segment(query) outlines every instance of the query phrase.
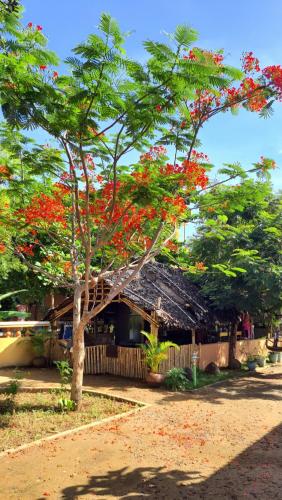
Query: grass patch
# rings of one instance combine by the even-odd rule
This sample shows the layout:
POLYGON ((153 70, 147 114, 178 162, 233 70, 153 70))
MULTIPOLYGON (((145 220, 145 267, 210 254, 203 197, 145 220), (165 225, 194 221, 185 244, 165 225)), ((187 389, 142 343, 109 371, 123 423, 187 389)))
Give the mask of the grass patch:
POLYGON ((196 387, 194 387, 193 383, 190 379, 191 373, 191 369, 188 373, 188 369, 177 368, 173 368, 167 372, 165 380, 165 385, 168 390, 177 391, 186 391, 193 390, 225 380, 234 378, 239 377, 246 374, 247 367, 242 366, 241 370, 237 370, 223 369, 217 374, 212 375, 208 374, 204 371, 197 368, 197 376, 196 387))
POLYGON ((230 370, 226 369, 226 370, 222 369, 218 375, 212 375, 208 374, 201 370, 197 370, 197 386, 194 388, 193 383, 189 380, 187 387, 188 390, 193 389, 197 389, 214 383, 217 382, 222 381, 242 375, 246 375, 246 370, 243 369, 239 370, 230 370))
POLYGON ((246 375, 246 371, 243 366, 241 370, 231 370, 225 369, 219 371, 221 372, 217 375, 210 375, 205 372, 202 370, 197 370, 197 386, 195 387, 193 386, 193 382, 188 381, 187 389, 189 390, 194 389, 199 389, 208 385, 214 384, 215 382, 219 382, 233 378, 239 377, 243 375, 246 375))
POLYGON ((58 408, 58 401, 61 397, 68 398, 70 397, 68 390, 63 392, 56 390, 51 390, 47 392, 31 392, 22 390, 18 392, 13 401, 12 405, 6 394, 0 392, 0 451, 2 451, 22 445, 44 437, 45 437, 108 417, 128 411, 137 406, 128 402, 121 402, 106 397, 84 393, 83 398, 82 408, 80 412, 60 412, 58 408))

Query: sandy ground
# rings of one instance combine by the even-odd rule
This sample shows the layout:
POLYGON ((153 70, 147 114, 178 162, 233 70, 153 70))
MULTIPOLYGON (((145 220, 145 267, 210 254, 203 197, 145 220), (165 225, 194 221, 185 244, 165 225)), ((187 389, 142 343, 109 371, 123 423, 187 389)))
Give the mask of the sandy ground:
MULTIPOLYGON (((222 383, 193 393, 175 394, 159 390, 150 390, 144 385, 131 381, 111 377, 93 376, 85 377, 85 385, 152 404, 148 407, 135 414, 75 435, 20 452, 1 459, 0 499, 37 500, 46 498, 57 499, 101 498, 106 499, 200 499, 282 499, 282 395, 281 391, 282 367, 277 366, 263 373, 222 383)), ((56 383, 56 372, 48 370, 33 370, 25 374, 30 386, 56 383)), ((12 371, 0 370, 0 385, 5 383, 12 371)))

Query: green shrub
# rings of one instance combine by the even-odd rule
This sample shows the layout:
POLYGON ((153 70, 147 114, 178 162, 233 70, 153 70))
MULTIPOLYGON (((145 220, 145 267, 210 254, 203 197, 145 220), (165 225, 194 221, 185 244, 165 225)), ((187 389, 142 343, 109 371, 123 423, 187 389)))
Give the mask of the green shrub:
POLYGON ((45 352, 45 344, 46 340, 50 337, 47 333, 37 332, 39 333, 35 333, 30 337, 33 351, 35 355, 39 357, 44 356, 45 352))
POLYGON ((179 350, 179 346, 172 342, 168 341, 163 342, 159 342, 158 338, 154 334, 145 332, 144 330, 140 332, 145 336, 147 340, 145 344, 140 345, 145 354, 146 364, 150 371, 154 373, 158 373, 159 365, 168 358, 168 352, 170 347, 174 347, 174 348, 179 350))
POLYGON ((20 387, 21 383, 20 379, 22 378, 22 372, 21 372, 17 370, 13 373, 15 373, 14 377, 11 379, 5 391, 8 396, 12 396, 13 398, 17 394, 20 387))
POLYGON ((54 363, 59 371, 61 380, 61 385, 62 389, 65 389, 67 384, 69 384, 70 383, 73 370, 70 366, 68 361, 67 361, 61 360, 63 361, 58 361, 54 362, 54 363))
POLYGON ((20 385, 21 384, 19 380, 11 380, 8 385, 6 389, 5 390, 6 394, 10 396, 15 396, 18 392, 20 385))
POLYGON ((65 398, 60 398, 58 402, 58 406, 59 410, 63 412, 64 411, 74 411, 75 409, 75 402, 69 399, 65 398))
POLYGON ((185 374, 185 373, 184 369, 180 368, 172 368, 167 372, 165 380, 165 384, 167 388, 173 391, 184 391, 188 389, 190 387, 189 382, 185 374))

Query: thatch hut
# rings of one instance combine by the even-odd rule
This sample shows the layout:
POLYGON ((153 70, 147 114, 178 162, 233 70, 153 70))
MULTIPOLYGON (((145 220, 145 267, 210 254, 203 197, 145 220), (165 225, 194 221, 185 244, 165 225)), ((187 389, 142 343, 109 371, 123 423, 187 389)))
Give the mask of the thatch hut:
MULTIPOLYGON (((86 336, 86 345, 109 344, 128 346, 133 346, 142 342, 141 330, 158 332, 159 338, 172 340, 179 344, 188 344, 192 342, 192 334, 197 329, 203 328, 209 317, 209 310, 198 289, 191 283, 180 269, 160 263, 154 262, 145 265, 135 279, 89 324, 86 336)), ((59 321, 62 329, 62 324, 71 325, 73 300, 70 296, 58 306, 50 310, 45 318, 52 322, 59 321)), ((99 285, 95 299, 97 304, 114 284, 113 274, 109 274, 99 285)))
MULTIPOLYGON (((209 319, 209 310, 198 290, 187 278, 181 270, 164 264, 154 262, 146 264, 135 279, 98 315, 90 322, 85 332, 85 355, 84 372, 90 374, 108 374, 139 378, 145 378, 146 368, 142 351, 139 346, 145 339, 141 332, 142 330, 154 332, 162 340, 171 340, 180 345, 180 350, 170 349, 168 360, 162 363, 160 368, 164 373, 173 366, 182 367, 190 366, 192 353, 195 341, 196 330, 204 329, 209 319)), ((66 343, 71 347, 73 297, 68 297, 59 306, 49 311, 45 319, 56 325, 59 331, 60 344, 66 343)), ((107 295, 114 283, 113 274, 109 273, 90 294, 90 299, 98 303, 107 295)), ((62 351, 58 352, 58 343, 54 342, 55 346, 53 359, 61 359, 62 351)))

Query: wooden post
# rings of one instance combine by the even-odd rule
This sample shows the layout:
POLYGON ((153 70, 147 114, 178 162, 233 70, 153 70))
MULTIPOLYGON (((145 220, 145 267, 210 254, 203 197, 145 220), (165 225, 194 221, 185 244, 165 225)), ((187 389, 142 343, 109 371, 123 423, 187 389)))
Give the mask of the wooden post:
MULTIPOLYGON (((157 338, 158 336, 158 327, 155 323, 151 322, 150 327, 152 335, 153 333, 157 338)), ((157 321, 157 316, 156 311, 152 311, 151 314, 152 318, 156 321, 157 321)))
POLYGON ((196 336, 195 329, 190 330, 192 331, 192 345, 194 346, 196 343, 196 336))
POLYGON ((51 335, 49 341, 48 365, 51 366, 52 364, 53 345, 54 339, 56 338, 57 330, 57 322, 53 320, 51 322, 51 335))
POLYGON ((54 290, 51 290, 50 294, 51 304, 51 309, 54 309, 55 305, 55 299, 54 290))

